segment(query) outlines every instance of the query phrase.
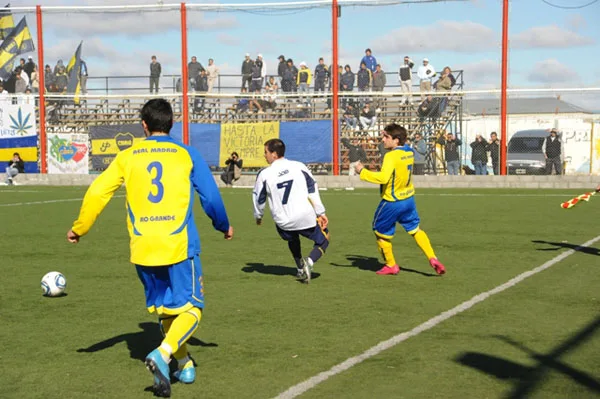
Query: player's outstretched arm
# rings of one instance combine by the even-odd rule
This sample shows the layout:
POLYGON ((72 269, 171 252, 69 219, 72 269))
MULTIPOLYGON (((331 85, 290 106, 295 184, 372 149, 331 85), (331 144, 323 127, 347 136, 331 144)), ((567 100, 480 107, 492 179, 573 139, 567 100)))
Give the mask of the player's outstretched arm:
POLYGON ((115 191, 123 184, 124 180, 121 164, 122 157, 117 156, 109 166, 90 186, 87 191, 82 204, 78 218, 67 235, 67 239, 71 242, 78 242, 79 238, 87 233, 91 228, 95 221, 112 197, 115 191))
POLYGON ((377 184, 383 184, 387 183, 390 179, 392 175, 395 168, 394 164, 395 160, 389 153, 384 156, 384 158, 382 166, 381 171, 377 172, 371 171, 363 167, 360 172, 360 179, 369 182, 377 184))
POLYGON ((189 148, 190 153, 193 163, 192 171, 190 177, 193 187, 199 195, 202 207, 207 216, 212 220, 213 227, 227 236, 230 230, 230 225, 223 201, 216 183, 208 166, 199 153, 194 148, 189 148))
POLYGON ((316 180, 309 169, 303 164, 301 164, 301 169, 303 174, 305 178, 308 194, 308 198, 314 209, 317 217, 325 214, 325 208, 320 197, 318 186, 316 180))
POLYGON ((266 181, 264 180, 264 176, 260 171, 257 176, 255 184, 252 195, 254 217, 257 225, 261 226, 267 199, 267 192, 266 181))

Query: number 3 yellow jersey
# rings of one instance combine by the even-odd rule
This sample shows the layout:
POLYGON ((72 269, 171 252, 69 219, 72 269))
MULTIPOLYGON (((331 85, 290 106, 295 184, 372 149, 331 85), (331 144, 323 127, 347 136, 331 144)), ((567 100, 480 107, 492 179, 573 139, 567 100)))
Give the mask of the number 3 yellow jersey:
POLYGON ((206 163, 197 150, 176 142, 170 136, 152 136, 118 154, 107 170, 100 175, 90 186, 84 198, 79 217, 75 222, 72 229, 76 234, 83 235, 87 233, 116 190, 124 183, 126 190, 127 225, 130 237, 131 262, 137 265, 150 266, 162 266, 171 265, 192 257, 200 252, 200 243, 192 212, 195 190, 199 195, 204 211, 211 218, 216 231, 227 232, 229 228, 229 223, 221 197, 213 177, 206 163))
POLYGON ((414 152, 408 145, 397 147, 385 154, 382 166, 381 171, 377 172, 370 171, 366 169, 361 169, 360 178, 365 181, 380 184, 381 199, 392 202, 402 200, 410 197, 414 195, 414 187, 412 183, 412 170, 414 162, 414 152))

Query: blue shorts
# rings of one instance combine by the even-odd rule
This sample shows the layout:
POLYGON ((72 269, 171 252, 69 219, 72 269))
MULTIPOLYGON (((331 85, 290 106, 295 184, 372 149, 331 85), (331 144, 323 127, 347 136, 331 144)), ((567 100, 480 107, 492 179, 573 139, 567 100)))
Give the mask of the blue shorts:
POLYGON ((413 233, 417 231, 419 227, 420 219, 416 209, 414 196, 407 199, 394 202, 390 202, 382 200, 376 209, 373 224, 373 229, 376 235, 386 238, 390 238, 394 236, 396 223, 400 223, 408 233, 413 233))
POLYGON ((202 309, 204 306, 204 296, 202 268, 198 254, 194 257, 183 261, 179 263, 168 266, 151 267, 136 265, 138 275, 144 287, 146 299, 146 305, 150 313, 155 313, 159 315, 166 315, 171 316, 180 314, 194 307, 202 309))
POLYGON ((281 238, 286 241, 295 241, 299 240, 299 237, 302 236, 311 240, 317 245, 322 246, 329 239, 328 235, 328 230, 327 228, 323 230, 320 227, 318 223, 315 227, 302 230, 294 231, 289 231, 283 230, 278 227, 277 226, 277 230, 281 238))

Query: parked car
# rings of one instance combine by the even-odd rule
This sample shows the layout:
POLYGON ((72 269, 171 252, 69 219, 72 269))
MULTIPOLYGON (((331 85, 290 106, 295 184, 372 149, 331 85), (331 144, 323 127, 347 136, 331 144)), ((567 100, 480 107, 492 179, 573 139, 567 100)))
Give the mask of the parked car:
POLYGON ((533 129, 531 130, 525 130, 516 132, 509 141, 507 151, 507 160, 508 174, 525 175, 542 175, 546 174, 546 163, 543 151, 544 140, 549 136, 549 132, 544 129, 533 129))

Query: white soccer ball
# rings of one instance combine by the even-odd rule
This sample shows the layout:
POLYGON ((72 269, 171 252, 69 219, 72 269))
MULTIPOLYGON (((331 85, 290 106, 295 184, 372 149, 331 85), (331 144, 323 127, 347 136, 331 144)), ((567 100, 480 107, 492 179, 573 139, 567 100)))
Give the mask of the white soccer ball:
POLYGON ((66 278, 62 273, 55 271, 52 272, 50 272, 43 276, 41 283, 42 292, 44 296, 54 297, 63 294, 66 288, 66 278))

